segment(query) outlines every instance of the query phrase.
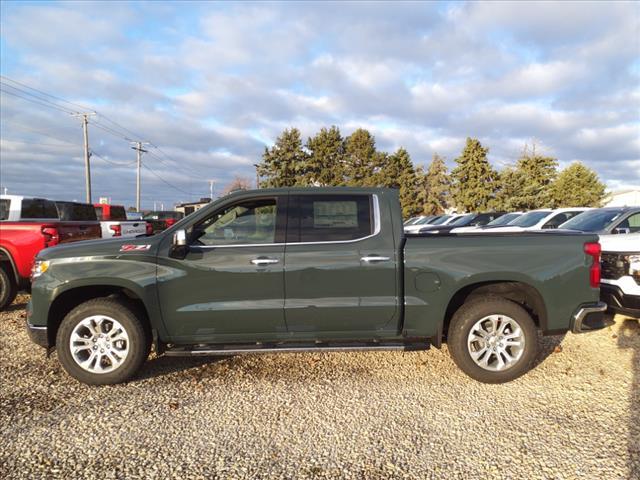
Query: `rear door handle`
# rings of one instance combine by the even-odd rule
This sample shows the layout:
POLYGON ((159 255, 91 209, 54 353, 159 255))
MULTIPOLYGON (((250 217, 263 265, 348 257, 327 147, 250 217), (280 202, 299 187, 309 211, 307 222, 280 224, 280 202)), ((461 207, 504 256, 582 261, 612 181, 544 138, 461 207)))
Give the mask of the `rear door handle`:
POLYGON ((270 258, 257 258, 250 260, 250 263, 257 266, 261 266, 280 263, 278 259, 270 258))
POLYGON ((369 255, 367 256, 361 257, 361 261, 368 262, 368 263, 385 262, 391 260, 389 259, 391 258, 382 256, 374 255, 369 255))

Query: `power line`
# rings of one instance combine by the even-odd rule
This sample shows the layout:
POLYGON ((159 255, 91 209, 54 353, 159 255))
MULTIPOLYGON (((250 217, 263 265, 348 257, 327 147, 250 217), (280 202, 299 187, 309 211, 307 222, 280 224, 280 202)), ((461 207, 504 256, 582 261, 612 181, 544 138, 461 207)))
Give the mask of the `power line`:
MULTIPOLYGON (((10 123, 11 128, 16 128, 19 130, 27 131, 35 133, 66 143, 71 144, 69 145, 79 146, 79 144, 63 139, 56 137, 44 132, 27 127, 20 124, 14 123, 10 123)), ((8 122, 4 121, 5 125, 8 122)))
POLYGON ((182 193, 192 196, 192 194, 170 183, 163 178, 147 165, 144 163, 142 163, 142 166, 149 170, 152 173, 159 179, 164 183, 169 186, 182 193))
POLYGON ((1 78, 12 83, 16 84, 44 95, 77 107, 82 110, 86 111, 90 111, 91 109, 86 107, 69 101, 65 99, 48 93, 25 84, 18 81, 10 78, 0 74, 0 78, 1 78))
MULTIPOLYGON (((30 145, 44 146, 53 147, 61 147, 68 148, 80 146, 81 145, 75 144, 70 144, 64 145, 47 143, 29 142, 25 141, 8 139, 5 138, 2 140, 13 143, 18 143, 30 145)), ((67 143, 69 142, 64 142, 67 143)))
POLYGON ((55 106, 51 103, 46 103, 38 101, 33 98, 26 97, 0 88, 0 92, 14 96, 33 103, 42 106, 54 109, 62 112, 67 114, 71 114, 75 113, 75 112, 63 108, 59 106, 55 106))

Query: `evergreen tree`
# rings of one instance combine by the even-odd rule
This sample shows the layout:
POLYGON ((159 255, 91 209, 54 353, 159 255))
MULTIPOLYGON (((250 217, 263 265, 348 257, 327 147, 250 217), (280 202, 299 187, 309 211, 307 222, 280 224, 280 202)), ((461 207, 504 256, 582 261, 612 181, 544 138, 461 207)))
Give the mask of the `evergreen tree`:
POLYGON ((450 189, 450 181, 444 159, 435 153, 429 166, 425 174, 421 168, 417 174, 419 178, 418 182, 420 186, 418 196, 423 208, 423 213, 429 215, 436 215, 443 214, 447 206, 447 199, 450 189))
POLYGON ((513 208, 520 210, 527 210, 552 207, 553 202, 551 191, 551 186, 557 175, 557 168, 558 164, 555 158, 543 156, 536 153, 534 146, 530 153, 526 145, 522 155, 516 165, 515 175, 521 177, 516 181, 517 189, 513 193, 512 202, 513 208))
POLYGON ((310 185, 327 186, 334 186, 343 184, 344 180, 342 172, 345 160, 345 148, 344 141, 337 126, 333 126, 329 129, 323 128, 315 136, 308 139, 306 146, 309 154, 305 176, 305 183, 310 185))
POLYGON ((379 180, 376 184, 387 187, 399 189, 399 196, 404 218, 408 218, 417 214, 422 210, 418 200, 417 177, 409 154, 406 149, 400 147, 393 155, 384 155, 378 175, 379 180))
POLYGON ((495 203, 498 175, 487 159, 488 149, 483 147, 478 139, 467 138, 465 147, 460 156, 456 160, 457 165, 451 173, 452 182, 453 198, 458 209, 469 212, 478 211, 486 211, 495 203))
POLYGON ((523 190, 525 178, 521 174, 515 166, 508 166, 499 173, 498 180, 498 187, 496 191, 495 199, 490 208, 499 211, 513 211, 520 210, 519 193, 523 190))
POLYGON ((597 174, 580 162, 574 162, 559 173, 551 188, 554 207, 599 207, 605 193, 605 186, 600 180, 597 174))
POLYGON ((308 155, 302 148, 301 136, 299 130, 295 128, 285 129, 281 135, 276 140, 275 145, 271 148, 265 148, 262 158, 262 162, 258 166, 258 174, 262 178, 261 187, 284 187, 298 185, 303 185, 305 181, 308 155))
POLYGON ((376 152, 375 140, 371 133, 364 129, 357 129, 353 134, 348 137, 345 142, 345 151, 344 180, 347 185, 360 186, 375 186, 378 180, 381 164, 384 160, 384 157, 376 152))

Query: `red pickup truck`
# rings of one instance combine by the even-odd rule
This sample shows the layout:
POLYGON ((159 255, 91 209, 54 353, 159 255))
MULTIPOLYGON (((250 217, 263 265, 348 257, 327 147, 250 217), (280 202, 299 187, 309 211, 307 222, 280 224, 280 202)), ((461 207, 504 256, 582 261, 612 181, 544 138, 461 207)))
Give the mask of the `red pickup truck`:
MULTIPOLYGON (((29 198, 11 195, 0 195, 0 310, 10 305, 19 290, 28 288, 30 275, 35 256, 43 249, 57 244, 90 239, 101 238, 100 224, 95 220, 59 220, 63 217, 54 201, 38 198, 29 198)), ((65 211, 64 218, 69 214, 65 211)))

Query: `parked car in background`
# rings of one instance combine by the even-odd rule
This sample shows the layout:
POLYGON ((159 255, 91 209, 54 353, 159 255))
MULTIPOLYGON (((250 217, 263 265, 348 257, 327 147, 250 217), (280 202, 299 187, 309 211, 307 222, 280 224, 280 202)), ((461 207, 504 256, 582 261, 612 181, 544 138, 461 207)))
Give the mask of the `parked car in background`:
POLYGON ((557 229, 561 224, 587 210, 587 208, 562 208, 557 210, 545 209, 534 210, 525 213, 507 225, 499 227, 483 230, 479 230, 479 232, 493 232, 491 233, 530 231, 548 229, 557 229))
POLYGON ((405 233, 416 233, 422 228, 428 225, 443 225, 456 219, 462 215, 450 214, 444 214, 430 219, 426 218, 422 221, 417 222, 404 228, 405 233))
POLYGON ((128 221, 124 206, 105 204, 94 204, 96 215, 100 222, 103 238, 122 237, 134 237, 139 235, 150 234, 154 231, 151 224, 143 220, 135 221, 128 221))
POLYGON ((458 233, 473 232, 479 230, 490 229, 504 226, 509 224, 519 217, 524 213, 520 212, 510 212, 500 216, 485 225, 479 226, 473 226, 456 228, 452 233, 458 233))
POLYGON ((19 290, 29 288, 29 279, 35 257, 42 249, 64 243, 101 237, 100 228, 98 222, 80 222, 61 220, 55 202, 47 199, 8 195, 0 195, 0 310, 10 304, 19 290))
POLYGON ((72 377, 89 384, 114 384, 131 378, 147 358, 153 344, 158 355, 185 356, 278 352, 366 350, 423 350, 446 343, 455 363, 469 376, 481 382, 500 383, 519 377, 533 367, 537 354, 539 333, 585 332, 606 327, 605 304, 599 300, 600 247, 596 235, 576 233, 464 236, 403 236, 400 201, 396 190, 372 188, 286 188, 238 191, 211 203, 162 233, 150 237, 104 241, 44 250, 38 258, 25 322, 32 340, 45 348, 56 347, 59 362, 72 377))
POLYGON ((560 225, 561 229, 574 230, 602 235, 615 234, 623 234, 640 232, 640 207, 605 207, 607 208, 593 209, 589 210, 575 217, 560 225))
POLYGON ((420 229, 419 229, 417 233, 437 233, 449 231, 454 232, 458 228, 483 226, 505 214, 502 212, 489 212, 487 213, 471 213, 462 215, 450 222, 441 226, 433 225, 427 225, 420 229))
POLYGON ((128 211, 127 210, 126 215, 127 220, 143 220, 143 214, 140 212, 132 212, 128 211))
POLYGON ((634 317, 640 318, 640 233, 632 233, 625 235, 607 235, 600 237, 600 241, 602 249, 601 260, 601 299, 606 302, 611 311, 634 317))
POLYGON ((143 218, 146 221, 151 224, 153 234, 161 232, 170 227, 178 221, 184 218, 184 213, 173 211, 152 211, 145 214, 143 218))

